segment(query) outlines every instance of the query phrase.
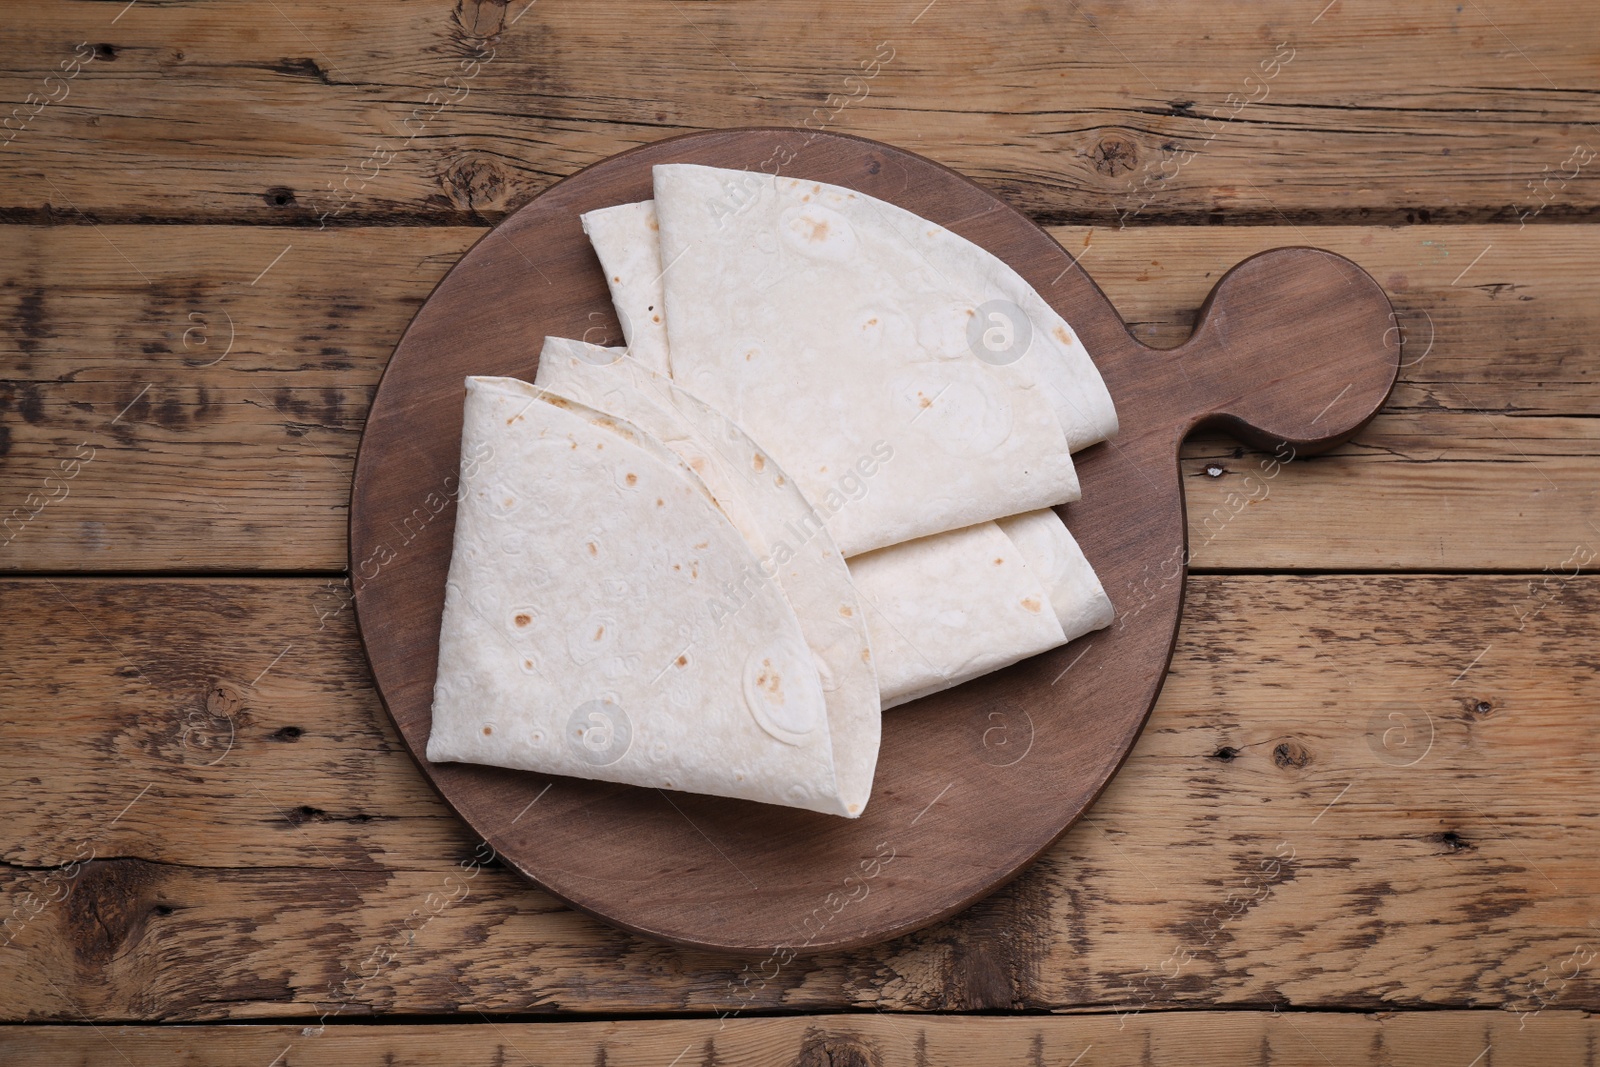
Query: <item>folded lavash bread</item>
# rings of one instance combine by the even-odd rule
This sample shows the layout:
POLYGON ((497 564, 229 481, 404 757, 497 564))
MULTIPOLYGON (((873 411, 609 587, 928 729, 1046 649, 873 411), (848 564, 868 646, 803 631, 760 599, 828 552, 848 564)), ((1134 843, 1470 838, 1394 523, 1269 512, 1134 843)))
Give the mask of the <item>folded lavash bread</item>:
MULTIPOLYGON (((826 679, 791 603, 775 582, 748 579, 761 564, 698 477, 671 450, 624 421, 512 378, 470 378, 464 410, 461 485, 443 616, 427 759, 469 762, 762 801, 855 817, 867 803, 879 740, 879 714, 869 668, 826 679), (725 588, 745 590, 735 612, 728 613, 725 588)), ((862 611, 847 582, 829 586, 840 621, 862 611)), ((844 647, 860 659, 848 625, 841 621, 844 647)))
POLYGON ((1060 517, 1052 510, 1042 510, 999 519, 996 524, 1016 546, 1049 593, 1052 608, 1068 640, 1111 625, 1115 610, 1092 567, 1060 517))
MULTIPOLYGON (((1089 354, 1065 320, 1009 266, 979 246, 898 207, 867 197, 903 233, 926 227, 928 240, 947 246, 949 256, 975 273, 995 279, 996 288, 1007 294, 994 302, 998 305, 1014 296, 1013 307, 1021 311, 1025 324, 1000 305, 986 310, 968 304, 957 309, 957 315, 977 323, 968 339, 991 360, 1017 362, 1048 391, 1072 452, 1113 436, 1118 428, 1114 406, 1089 354), (1034 337, 1042 337, 1040 358, 1032 360, 1034 337)), ((660 373, 670 373, 664 315, 666 296, 655 202, 651 200, 598 209, 582 216, 584 229, 607 272, 607 280, 628 348, 640 361, 660 373)), ((852 191, 823 185, 834 193, 852 191)), ((722 172, 732 176, 748 172, 722 172)))
POLYGON ((991 521, 853 556, 848 564, 858 590, 874 609, 868 618, 892 620, 892 625, 871 627, 874 653, 879 665, 880 700, 885 709, 935 693, 1067 642, 1048 595, 1017 546, 991 521))
POLYGON ((647 368, 662 374, 669 374, 667 341, 662 290, 662 267, 653 202, 647 201, 599 209, 581 215, 581 224, 602 264, 614 307, 630 354, 647 368))
MULTIPOLYGON (((954 246, 953 256, 978 261, 977 268, 1003 278, 1008 292, 1019 292, 1029 320, 1028 330, 1050 338, 1037 360, 1018 360, 1020 366, 1037 371, 1056 399, 1058 414, 1084 409, 1086 416, 1073 422, 1074 449, 1115 433, 1116 417, 1102 381, 1074 332, 1023 280, 984 250, 940 229, 941 240, 954 246), (1075 400, 1073 393, 1080 389, 1087 399, 1075 400)), ((1032 569, 1043 580, 1068 641, 1111 623, 1112 607, 1092 568, 1058 516, 1047 508, 1000 520, 1004 532, 1025 551, 1032 569)), ((661 262, 654 200, 601 209, 584 216, 585 229, 602 263, 661 262)), ((609 278, 613 298, 618 306, 651 307, 651 335, 629 332, 629 318, 621 313, 625 339, 632 345, 636 335, 652 355, 639 360, 650 367, 667 347, 662 337, 665 302, 663 272, 634 271, 609 278)), ((596 355, 610 350, 575 350, 570 354, 604 364, 619 354, 596 355)), ((898 558, 888 553, 874 558, 874 573, 887 573, 898 558)), ((879 659, 880 676, 896 677, 893 653, 888 664, 879 659)), ((915 218, 895 207, 889 214, 907 224, 915 218)))
MULTIPOLYGON (((1046 510, 902 543, 851 558, 848 572, 864 605, 880 700, 885 709, 960 683, 1057 646, 1110 622, 1110 605, 1077 545, 1053 511, 1046 510), (1008 528, 1023 532, 1021 540, 1010 536, 1008 528)), ((546 338, 535 383, 625 419, 661 439, 700 475, 715 499, 758 554, 770 559, 774 545, 830 540, 800 492, 771 459, 763 457, 759 466, 740 457, 761 451, 740 428, 669 379, 649 371, 618 349, 605 349, 570 339, 546 338)), ((808 607, 796 601, 796 611, 805 626, 808 607)))
POLYGON ((962 683, 1109 626, 1114 617, 1112 604, 1082 551, 1055 510, 1043 509, 909 541, 850 557, 846 562, 858 593, 866 605, 882 706, 885 710, 962 683))
POLYGON ((721 625, 740 612, 752 585, 775 585, 792 606, 817 663, 824 690, 854 708, 863 703, 876 706, 877 693, 866 615, 852 590, 851 576, 820 516, 764 450, 736 425, 664 376, 653 373, 615 349, 605 349, 578 340, 546 338, 534 385, 618 418, 659 442, 692 470, 753 553, 757 564, 717 591, 723 599, 710 607, 721 625))
POLYGON ((867 496, 838 517, 831 530, 846 556, 925 535, 1077 499, 1078 487, 1069 452, 1072 443, 1102 437, 1115 423, 1109 397, 1088 359, 1064 373, 1077 395, 1062 410, 1087 413, 1069 439, 1045 373, 1048 332, 1030 329, 1027 352, 990 353, 978 328, 997 299, 1026 300, 1027 285, 991 256, 917 216, 848 189, 692 165, 665 165, 653 171, 672 377, 742 425, 759 428, 760 440, 813 501, 823 498, 875 440, 885 440, 906 462, 886 464, 867 496))

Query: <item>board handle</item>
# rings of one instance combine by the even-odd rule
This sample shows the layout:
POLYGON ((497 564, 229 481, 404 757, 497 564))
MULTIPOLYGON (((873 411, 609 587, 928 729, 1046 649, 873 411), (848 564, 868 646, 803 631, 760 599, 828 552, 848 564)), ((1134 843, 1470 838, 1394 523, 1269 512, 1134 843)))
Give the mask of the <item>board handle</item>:
POLYGON ((1323 451, 1346 441, 1374 416, 1389 396, 1400 367, 1401 333, 1390 301, 1376 281, 1360 267, 1341 256, 1316 248, 1292 247, 1262 252, 1239 263, 1219 280, 1199 312, 1197 329, 1188 341, 1170 354, 1179 361, 1190 387, 1182 390, 1179 436, 1204 425, 1219 427, 1254 447, 1271 449, 1287 443, 1298 455, 1323 451))

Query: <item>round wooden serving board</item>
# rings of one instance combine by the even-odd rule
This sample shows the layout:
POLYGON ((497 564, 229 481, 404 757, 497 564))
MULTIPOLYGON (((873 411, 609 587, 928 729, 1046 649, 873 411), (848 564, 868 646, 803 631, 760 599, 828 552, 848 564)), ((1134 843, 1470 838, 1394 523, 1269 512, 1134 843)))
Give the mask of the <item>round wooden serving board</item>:
POLYGON ((978 186, 934 162, 870 140, 792 130, 750 129, 695 134, 656 143, 598 163, 550 188, 479 241, 441 282, 405 333, 378 388, 359 453, 351 509, 351 565, 360 629, 379 691, 425 776, 503 860, 564 901, 620 927, 687 946, 759 954, 844 948, 891 938, 947 917, 1011 880, 1086 811, 1127 756, 1159 692, 1177 634, 1187 556, 1183 493, 1175 456, 1182 438, 1199 424, 1221 424, 1249 443, 1298 457, 1339 444, 1363 425, 1384 401, 1398 372, 1399 336, 1388 299, 1367 273, 1343 258, 1307 247, 1275 250, 1242 262, 1216 284, 1189 342, 1168 352, 1139 344, 1088 275, 1043 230, 978 186), (1098 364, 1121 415, 1119 435, 1078 455, 1082 499, 1062 512, 1119 612, 1112 628, 886 715, 872 801, 856 821, 761 804, 424 759, 443 596, 452 542, 465 376, 532 376, 546 334, 620 344, 603 275, 578 222, 582 211, 650 198, 653 164, 689 162, 823 180, 886 199, 952 229, 1009 262, 1071 323, 1098 364))

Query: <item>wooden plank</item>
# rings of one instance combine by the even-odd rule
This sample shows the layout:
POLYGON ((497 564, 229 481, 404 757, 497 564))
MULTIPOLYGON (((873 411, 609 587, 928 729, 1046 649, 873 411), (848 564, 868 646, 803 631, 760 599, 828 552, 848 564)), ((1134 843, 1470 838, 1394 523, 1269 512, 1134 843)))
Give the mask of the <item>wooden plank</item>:
POLYGON ((910 147, 975 177, 1034 215, 1055 220, 1344 220, 1382 222, 1591 217, 1597 204, 1591 100, 1597 29, 1582 2, 1395 5, 1372 0, 1213 5, 1176 10, 1164 3, 990 4, 980 36, 959 5, 914 2, 869 10, 842 0, 678 6, 628 2, 352 4, 334 16, 305 0, 105 8, 52 0, 13 13, 11 71, 0 80, 0 98, 16 103, 11 150, 0 156, 0 208, 12 219, 452 222, 491 220, 584 164, 676 132, 750 124, 825 127, 910 147))
POLYGON ((1590 642, 1600 589, 1597 579, 1390 576, 1209 576, 1193 580, 1169 683, 1134 753, 1092 812, 1015 884, 948 922, 875 948, 779 963, 681 952, 618 933, 565 908, 474 853, 475 840, 427 789, 369 688, 350 616, 336 592, 313 580, 22 579, 0 583, 9 652, 0 668, 0 814, 9 830, 0 866, 11 964, 0 975, 0 1002, 7 1020, 195 1020, 455 1012, 465 1005, 487 1012, 1070 1008, 1153 1011, 1173 1007, 1596 1009, 1600 995, 1585 954, 1597 947, 1594 895, 1600 738, 1588 727, 1600 688, 1590 642))
POLYGON ((0 1053, 25 1063, 70 1062, 88 1067, 159 1067, 199 1054, 208 1065, 249 1067, 352 1067, 439 1062, 467 1065, 515 1063, 623 1067, 793 1064, 797 1067, 924 1067, 929 1064, 975 1065, 1184 1063, 1202 1067, 1250 1062, 1271 1067, 1356 1067, 1377 1062, 1403 1067, 1484 1062, 1561 1067, 1593 1063, 1589 1053, 1600 1034, 1600 1021, 1579 1012, 1550 1011, 1522 1022, 1514 1015, 1488 1011, 1358 1014, 1244 1011, 1024 1018, 899 1016, 885 1014, 607 1022, 336 1026, 312 1033, 295 1026, 245 1025, 189 1027, 10 1027, 0 1031, 0 1053))
POLYGON ((366 409, 389 352, 431 288, 481 230, 370 230, 351 242, 332 232, 306 235, 221 228, 64 230, 12 227, 18 254, 5 266, 4 309, 15 356, 0 408, 1 525, 10 518, 0 556, 10 568, 249 567, 342 569, 350 478, 366 409))
MULTIPOLYGON (((0 315, 11 347, 9 382, 0 388, 0 506, 0 568, 12 570, 266 569, 331 571, 345 567, 347 505, 354 454, 371 391, 405 325, 437 279, 482 230, 378 228, 305 232, 260 227, 10 227, 17 254, 0 268, 0 315)), ((1558 563, 1592 535, 1600 383, 1593 338, 1600 335, 1600 227, 1302 227, 1058 228, 1052 231, 1087 267, 1147 344, 1172 345, 1186 334, 1200 301, 1222 272, 1253 252, 1294 242, 1326 247, 1359 261, 1389 289, 1412 347, 1388 410, 1353 442, 1330 455, 1274 467, 1268 454, 1238 453, 1226 438, 1202 437, 1185 450, 1194 564, 1199 567, 1538 569, 1558 563), (1330 530, 1327 502, 1361 495, 1367 506, 1345 510, 1330 530)))

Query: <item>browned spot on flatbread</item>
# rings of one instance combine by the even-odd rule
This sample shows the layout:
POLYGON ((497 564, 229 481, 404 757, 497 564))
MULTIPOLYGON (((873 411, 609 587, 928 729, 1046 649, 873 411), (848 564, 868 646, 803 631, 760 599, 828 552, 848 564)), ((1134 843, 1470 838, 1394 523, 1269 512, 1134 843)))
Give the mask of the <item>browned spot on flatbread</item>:
POLYGON ((604 634, 604 626, 602 625, 597 628, 593 640, 598 641, 602 639, 604 634))
POLYGON ((755 453, 752 460, 754 470, 758 472, 762 471, 765 466, 765 458, 759 453, 755 453))
POLYGON ((1022 606, 1027 610, 1033 613, 1038 613, 1041 609, 1041 603, 1037 598, 1031 597, 1026 597, 1021 600, 1022 606))
POLYGON ((861 651, 861 658, 864 663, 871 663, 871 655, 870 648, 864 647, 861 651))
POLYGON ((848 605, 842 605, 839 610, 839 614, 843 617, 848 618, 853 617, 854 613, 852 608, 848 605))
POLYGON ((664 506, 664 502, 661 498, 657 498, 656 502, 656 506, 660 507, 664 506))
POLYGON ((1073 341, 1072 337, 1064 327, 1058 325, 1052 331, 1055 338, 1063 344, 1070 345, 1073 341))
POLYGON ((688 662, 686 655, 680 655, 676 661, 676 665, 681 668, 687 666, 688 662))
POLYGON ((627 485, 631 487, 637 485, 637 475, 630 472, 625 475, 625 481, 627 485))
POLYGON ((524 627, 530 624, 531 618, 527 613, 518 613, 514 619, 515 625, 519 627, 524 627))
POLYGON ((597 544, 592 541, 587 543, 587 547, 588 551, 591 556, 598 556, 598 551, 597 544))
POLYGON ((482 733, 486 736, 492 735, 492 727, 487 725, 483 727, 482 733))
POLYGON ((1003 557, 998 557, 994 559, 994 565, 998 566, 1003 565, 1004 561, 1003 557))
POLYGON ((763 692, 769 702, 773 704, 783 704, 785 699, 781 688, 781 675, 773 668, 769 659, 763 659, 763 669, 755 680, 756 687, 763 692))

